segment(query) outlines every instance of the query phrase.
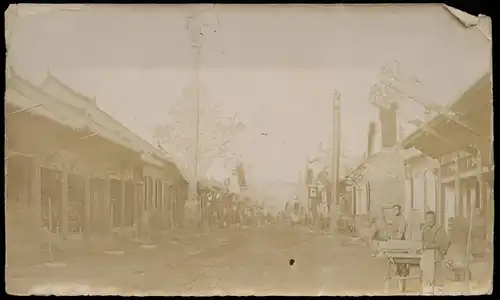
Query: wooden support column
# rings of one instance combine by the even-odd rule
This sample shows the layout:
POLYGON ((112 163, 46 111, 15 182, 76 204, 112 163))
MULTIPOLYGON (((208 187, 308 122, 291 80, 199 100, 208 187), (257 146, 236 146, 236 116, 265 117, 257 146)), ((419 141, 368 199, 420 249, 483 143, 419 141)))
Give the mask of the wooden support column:
POLYGON ((429 201, 428 196, 428 177, 427 179, 428 174, 428 170, 426 168, 423 173, 423 213, 427 212, 429 209, 429 204, 428 206, 429 201))
POLYGON ((164 215, 164 217, 167 213, 166 204, 166 194, 165 189, 167 185, 165 181, 161 181, 161 207, 162 215, 164 215))
POLYGON ((454 167, 454 182, 455 202, 455 216, 460 216, 462 212, 461 213, 462 208, 462 204, 461 191, 460 180, 459 161, 460 155, 458 152, 456 155, 454 167))
POLYGON ((152 178, 151 195, 151 208, 155 209, 158 207, 156 207, 157 189, 157 182, 156 178, 152 178))
POLYGON ((444 213, 445 211, 444 200, 442 196, 441 187, 440 170, 441 169, 437 168, 433 170, 435 183, 434 189, 435 189, 436 212, 438 219, 439 223, 443 226, 445 226, 445 220, 444 213))
POLYGON ((140 190, 139 186, 139 182, 135 181, 133 183, 133 192, 132 190, 133 196, 133 204, 132 202, 133 208, 133 212, 132 219, 133 217, 132 223, 133 225, 137 224, 138 216, 139 216, 138 211, 139 208, 140 210, 140 196, 139 192, 140 190))
POLYGON ((92 202, 91 193, 91 181, 90 176, 85 176, 85 184, 84 191, 85 189, 84 202, 84 237, 88 239, 89 237, 90 239, 91 229, 91 200, 92 202))
POLYGON ((31 181, 31 185, 30 189, 32 202, 33 217, 34 227, 38 230, 41 226, 41 221, 42 217, 41 212, 41 202, 42 198, 41 189, 41 167, 40 160, 35 158, 32 163, 31 181))
POLYGON ((111 182, 110 178, 106 178, 102 180, 104 184, 103 187, 103 213, 102 215, 103 219, 102 221, 106 232, 111 232, 112 226, 112 221, 111 200, 111 182))
POLYGON ((172 184, 169 183, 168 186, 168 204, 169 212, 168 210, 169 216, 169 218, 170 228, 174 228, 174 215, 175 205, 173 201, 173 193, 172 184))
POLYGON ((61 224, 61 229, 60 227, 62 237, 65 238, 68 236, 69 211, 68 202, 68 174, 66 170, 62 170, 64 171, 61 171, 61 224))
POLYGON ((483 173, 483 166, 481 157, 480 154, 477 158, 477 161, 475 161, 477 169, 477 175, 479 194, 478 192, 479 199, 474 199, 486 207, 481 207, 483 215, 487 216, 489 212, 488 211, 484 211, 484 209, 489 207, 489 205, 485 203, 490 199, 486 199, 485 189, 485 185, 483 173))
POLYGON ((125 222, 126 210, 125 206, 126 202, 125 192, 126 190, 126 182, 125 180, 121 180, 120 183, 120 200, 119 198, 120 204, 120 221, 119 223, 122 228, 126 226, 125 222))
POLYGON ((138 183, 138 197, 137 201, 138 207, 137 212, 136 216, 137 215, 136 223, 139 224, 141 221, 141 219, 145 210, 145 187, 145 183, 142 181, 138 183))
POLYGON ((404 160, 405 174, 405 194, 404 205, 403 209, 404 209, 405 218, 408 220, 409 216, 413 209, 412 204, 413 206, 413 194, 412 177, 411 166, 408 161, 404 160))

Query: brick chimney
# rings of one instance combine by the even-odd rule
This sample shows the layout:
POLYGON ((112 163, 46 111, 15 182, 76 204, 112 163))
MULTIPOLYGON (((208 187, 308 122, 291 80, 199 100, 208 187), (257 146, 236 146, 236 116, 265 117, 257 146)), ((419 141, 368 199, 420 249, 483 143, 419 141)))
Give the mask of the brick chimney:
POLYGON ((382 148, 389 148, 395 146, 397 142, 398 131, 396 114, 397 110, 397 106, 395 104, 391 104, 388 108, 379 107, 379 119, 381 126, 381 130, 382 148))

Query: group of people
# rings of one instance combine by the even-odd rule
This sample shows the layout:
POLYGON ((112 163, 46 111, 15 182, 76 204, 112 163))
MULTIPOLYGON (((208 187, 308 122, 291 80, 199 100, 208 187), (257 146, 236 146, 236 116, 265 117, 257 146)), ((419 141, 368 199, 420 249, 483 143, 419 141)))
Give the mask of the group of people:
MULTIPOLYGON (((445 229, 437 221, 437 217, 435 211, 429 211, 425 213, 425 222, 421 232, 421 246, 418 250, 421 255, 420 267, 422 272, 422 280, 424 292, 434 293, 443 287, 445 276, 445 272, 444 259, 450 245, 445 229)), ((394 205, 395 216, 387 225, 387 238, 394 240, 405 240, 409 235, 408 226, 404 216, 400 205, 394 205)), ((396 275, 404 277, 408 276, 410 271, 409 265, 405 264, 396 264, 396 275)))
POLYGON ((279 214, 279 219, 283 221, 288 221, 293 226, 297 226, 302 225, 318 227, 320 229, 324 230, 328 230, 330 224, 327 204, 323 201, 312 204, 309 210, 298 202, 296 196, 292 201, 287 203, 283 212, 279 214))

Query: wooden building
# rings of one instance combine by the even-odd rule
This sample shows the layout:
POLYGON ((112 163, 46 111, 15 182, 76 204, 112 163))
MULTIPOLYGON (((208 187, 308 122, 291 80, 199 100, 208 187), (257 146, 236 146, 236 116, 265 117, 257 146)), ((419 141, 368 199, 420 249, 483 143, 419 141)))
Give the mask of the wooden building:
POLYGON ((166 215, 174 215, 180 218, 182 201, 174 201, 185 197, 186 183, 175 166, 163 155, 102 111, 93 100, 76 93, 50 75, 42 85, 36 86, 20 77, 12 69, 7 83, 6 104, 7 215, 15 216, 14 211, 27 211, 34 229, 50 226, 48 220, 52 220, 51 228, 54 233, 60 233, 63 237, 78 236, 88 236, 92 233, 105 233, 131 227, 138 223, 147 201, 149 186, 157 188, 155 202, 166 203, 155 207, 174 207, 166 215), (158 184, 143 183, 152 177, 158 184))
MULTIPOLYGON (((493 235, 493 173, 494 165, 492 157, 492 146, 493 132, 492 87, 489 73, 482 77, 455 102, 436 117, 422 125, 421 128, 408 137, 403 143, 404 148, 416 148, 429 157, 426 167, 429 172, 433 174, 436 184, 424 186, 426 190, 433 189, 436 196, 435 207, 429 207, 437 211, 440 222, 448 228, 449 221, 457 216, 469 217, 472 209, 479 211, 485 219, 487 231, 487 239, 492 243, 493 235)), ((409 174, 413 172, 415 164, 408 160, 409 174)), ((415 197, 412 202, 427 201, 425 197, 415 197)), ((411 175, 407 177, 408 181, 413 180, 411 175)))

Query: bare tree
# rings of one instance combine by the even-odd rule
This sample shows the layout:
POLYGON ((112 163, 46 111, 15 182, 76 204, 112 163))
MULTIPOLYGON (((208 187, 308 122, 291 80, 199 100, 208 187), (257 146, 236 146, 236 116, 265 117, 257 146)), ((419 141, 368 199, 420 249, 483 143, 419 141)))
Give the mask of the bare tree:
MULTIPOLYGON (((231 149, 231 143, 239 133, 244 130, 245 125, 237 119, 236 115, 228 116, 223 113, 220 105, 205 102, 207 105, 200 107, 199 153, 199 168, 200 174, 204 174, 208 169, 213 160, 220 157, 225 157, 231 149)), ((164 148, 170 151, 181 168, 185 169, 189 168, 192 151, 191 149, 196 146, 196 130, 192 124, 193 115, 190 102, 180 100, 171 109, 167 114, 165 118, 166 122, 160 125, 155 129, 154 136, 164 148)))

